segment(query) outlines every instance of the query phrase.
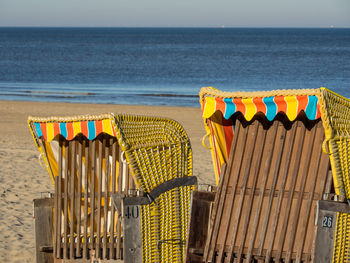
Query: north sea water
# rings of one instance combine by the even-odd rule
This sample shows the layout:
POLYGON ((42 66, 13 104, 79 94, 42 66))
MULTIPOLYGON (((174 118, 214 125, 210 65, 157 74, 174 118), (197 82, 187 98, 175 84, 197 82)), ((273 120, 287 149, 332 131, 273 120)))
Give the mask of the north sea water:
POLYGON ((4 28, 0 29, 0 100, 50 101, 65 102, 121 104, 158 105, 199 107, 198 94, 201 87, 212 86, 223 91, 247 91, 285 89, 305 89, 326 87, 346 97, 350 97, 350 29, 320 28, 155 28, 4 28))

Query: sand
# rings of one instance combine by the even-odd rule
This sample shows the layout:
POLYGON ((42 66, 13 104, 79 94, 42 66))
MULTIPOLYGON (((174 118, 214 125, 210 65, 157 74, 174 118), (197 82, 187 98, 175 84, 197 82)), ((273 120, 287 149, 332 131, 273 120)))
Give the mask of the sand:
POLYGON ((109 105, 60 103, 0 101, 0 212, 0 262, 35 262, 35 250, 33 210, 33 199, 38 198, 48 192, 53 192, 53 187, 46 169, 40 166, 38 159, 39 152, 35 146, 27 124, 28 115, 43 117, 50 116, 68 116, 84 114, 119 113, 160 116, 171 118, 182 124, 190 138, 193 150, 193 159, 194 175, 198 177, 200 184, 214 184, 215 182, 210 152, 201 145, 201 140, 205 132, 201 115, 200 108, 193 108, 149 106, 109 105))

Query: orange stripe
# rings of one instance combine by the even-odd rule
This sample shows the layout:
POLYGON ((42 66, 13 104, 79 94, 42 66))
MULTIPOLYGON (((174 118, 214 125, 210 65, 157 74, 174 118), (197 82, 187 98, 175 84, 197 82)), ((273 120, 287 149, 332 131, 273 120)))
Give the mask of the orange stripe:
POLYGON ((276 96, 274 99, 275 102, 277 106, 277 113, 282 112, 286 114, 287 112, 287 104, 285 100, 284 101, 284 96, 276 96))
POLYGON ((203 102, 202 115, 203 117, 204 113, 204 112, 206 104, 206 99, 204 99, 203 102))
POLYGON ((255 104, 257 111, 257 112, 261 112, 265 114, 266 114, 267 110, 267 108, 264 102, 263 103, 263 98, 253 98, 253 103, 255 104))
POLYGON ((59 123, 53 123, 54 134, 53 137, 57 136, 56 135, 60 134, 60 130, 59 123))
POLYGON ((111 125, 113 133, 113 136, 116 137, 116 134, 115 129, 112 123, 112 122, 111 120, 111 125))
POLYGON ((82 121, 80 122, 81 126, 81 131, 84 136, 88 138, 88 130, 87 121, 82 121))
POLYGON ((215 111, 219 111, 217 110, 221 111, 222 115, 226 114, 225 113, 226 104, 224 102, 222 98, 215 98, 216 104, 215 111))
POLYGON ((67 122, 67 126, 66 124, 67 130, 67 138, 65 139, 69 140, 72 140, 74 138, 74 134, 73 123, 71 122, 67 122))
POLYGON ((296 96, 297 98, 298 104, 297 115, 299 114, 301 110, 305 111, 308 103, 308 96, 296 96))
POLYGON ((245 103, 243 103, 241 98, 235 98, 234 97, 233 102, 236 106, 236 112, 241 112, 244 116, 246 112, 246 108, 244 104, 245 103))
POLYGON ((320 105, 321 104, 317 103, 317 109, 316 118, 314 119, 317 119, 321 117, 320 105))
POLYGON ((97 137, 103 130, 102 120, 98 120, 96 121, 95 122, 95 127, 96 133, 95 131, 96 137, 97 137))
POLYGON ((46 142, 47 138, 47 134, 46 123, 40 123, 40 125, 43 136, 46 142))

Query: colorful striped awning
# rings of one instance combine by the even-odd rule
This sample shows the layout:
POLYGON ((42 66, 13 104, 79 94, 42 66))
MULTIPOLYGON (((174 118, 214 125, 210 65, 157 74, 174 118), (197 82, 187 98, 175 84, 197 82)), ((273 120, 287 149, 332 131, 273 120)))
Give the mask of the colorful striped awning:
POLYGON ((80 121, 64 122, 34 122, 35 131, 38 137, 43 137, 45 141, 49 141, 53 140, 56 136, 60 134, 67 140, 71 140, 79 134, 83 134, 87 139, 92 140, 96 138, 102 132, 110 135, 115 137, 115 131, 114 131, 112 123, 110 119, 105 119, 101 120, 80 121))
POLYGON ((260 112, 264 114, 270 122, 273 120, 277 114, 281 112, 285 113, 290 121, 294 121, 300 112, 304 111, 309 120, 314 120, 320 118, 321 114, 318 99, 315 95, 303 95, 301 96, 279 96, 267 97, 245 98, 231 98, 209 97, 205 97, 203 103, 202 114, 204 119, 210 118, 216 111, 220 111, 225 119, 228 119, 237 112, 241 112, 248 122, 250 121, 256 113, 260 112))
POLYGON ((224 92, 211 88, 202 88, 200 94, 200 98, 202 109, 202 115, 205 122, 206 131, 209 137, 217 183, 218 183, 219 177, 223 163, 227 163, 234 135, 234 122, 229 118, 237 113, 241 113, 247 121, 251 121, 258 112, 264 114, 269 121, 273 121, 278 113, 284 113, 290 121, 294 121, 302 110, 309 120, 315 120, 321 117, 320 105, 319 98, 316 90, 286 90, 263 92, 224 92), (217 112, 221 112, 221 114, 214 114, 217 112))

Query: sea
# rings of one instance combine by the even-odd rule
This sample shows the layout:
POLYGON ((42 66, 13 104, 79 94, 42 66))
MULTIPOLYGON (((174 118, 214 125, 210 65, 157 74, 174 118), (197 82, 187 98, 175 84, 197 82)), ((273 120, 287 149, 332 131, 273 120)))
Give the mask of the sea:
POLYGON ((0 100, 42 101, 57 102, 120 104, 157 105, 199 107, 198 94, 201 88, 211 86, 224 91, 249 91, 283 89, 305 89, 326 87, 346 97, 350 97, 350 28, 186 28, 29 28, 0 27, 0 100))

